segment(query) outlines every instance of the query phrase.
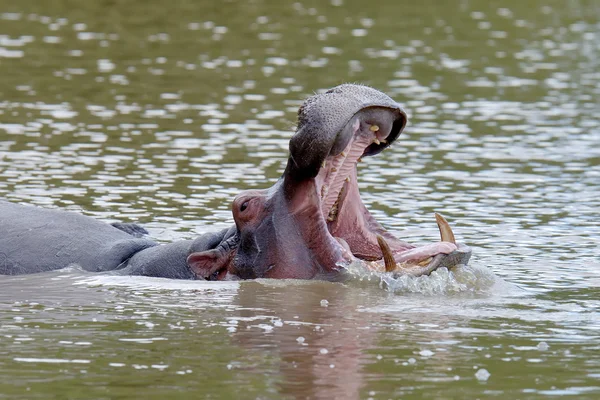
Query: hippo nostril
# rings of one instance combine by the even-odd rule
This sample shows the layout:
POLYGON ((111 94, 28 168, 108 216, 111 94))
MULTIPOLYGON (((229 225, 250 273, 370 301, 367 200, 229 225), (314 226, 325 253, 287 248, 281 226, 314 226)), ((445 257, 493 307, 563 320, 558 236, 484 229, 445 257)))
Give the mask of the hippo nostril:
POLYGON ((248 203, 250 202, 246 201, 242 203, 240 207, 240 212, 243 212, 247 209, 248 205, 248 203))

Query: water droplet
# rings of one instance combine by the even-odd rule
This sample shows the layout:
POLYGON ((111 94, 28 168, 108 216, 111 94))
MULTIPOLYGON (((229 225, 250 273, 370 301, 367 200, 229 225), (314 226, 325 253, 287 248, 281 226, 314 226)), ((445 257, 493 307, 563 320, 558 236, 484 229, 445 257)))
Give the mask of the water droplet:
POLYGON ((430 357, 435 354, 435 353, 430 350, 425 349, 425 350, 420 351, 419 354, 424 357, 430 357))
POLYGON ((491 374, 485 369, 481 368, 483 369, 479 369, 475 374, 475 377, 480 381, 487 381, 489 378, 491 374))
POLYGON ((549 345, 545 342, 543 341, 539 343, 538 342, 537 349, 541 351, 545 351, 549 349, 549 345))

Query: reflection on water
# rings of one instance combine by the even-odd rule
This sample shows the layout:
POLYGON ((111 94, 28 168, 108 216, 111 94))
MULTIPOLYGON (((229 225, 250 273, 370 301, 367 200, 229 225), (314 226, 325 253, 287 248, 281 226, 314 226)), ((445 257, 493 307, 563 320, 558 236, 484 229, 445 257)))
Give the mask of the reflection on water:
POLYGON ((600 145, 600 7, 586 1, 418 2, 381 1, 371 8, 356 0, 308 1, 232 1, 222 4, 178 0, 166 6, 160 2, 0 2, 0 188, 0 196, 16 202, 71 209, 103 220, 141 221, 158 241, 168 241, 231 225, 230 200, 243 189, 268 187, 281 175, 298 105, 306 96, 346 81, 365 83, 382 90, 404 105, 411 119, 396 147, 360 164, 360 186, 365 203, 384 226, 411 242, 426 242, 438 237, 433 211, 446 215, 459 239, 474 248, 471 266, 452 275, 441 272, 430 279, 398 281, 367 276, 345 284, 310 282, 255 282, 216 284, 88 275, 72 270, 34 276, 0 278, 0 350, 1 394, 11 398, 143 396, 161 398, 174 392, 226 398, 336 397, 341 398, 419 398, 490 397, 541 398, 554 394, 594 399, 600 393, 599 320, 600 255, 599 251, 600 145))
POLYGON ((110 381, 112 395, 125 395, 139 384, 159 399, 177 386, 191 393, 212 393, 224 398, 243 392, 252 398, 263 395, 320 398, 367 398, 372 391, 396 397, 412 394, 429 398, 452 397, 468 391, 510 392, 523 389, 506 384, 519 378, 532 388, 551 390, 557 366, 561 364, 561 380, 582 388, 570 390, 583 395, 594 378, 582 376, 578 371, 597 368, 588 356, 594 348, 584 330, 595 325, 592 308, 545 299, 501 281, 486 293, 475 297, 452 294, 440 296, 387 294, 373 285, 362 286, 322 282, 270 281, 210 283, 83 274, 79 271, 66 270, 56 273, 6 279, 21 290, 0 297, 4 306, 2 326, 3 342, 11 346, 2 373, 18 370, 20 374, 4 393, 16 395, 29 387, 34 393, 77 390, 80 381, 95 383, 87 389, 89 397, 101 397, 110 381), (483 389, 474 374, 483 368, 491 374, 483 389), (45 296, 42 303, 31 300, 31 292, 42 289, 45 296), (35 378, 42 373, 51 379, 40 384, 35 378))

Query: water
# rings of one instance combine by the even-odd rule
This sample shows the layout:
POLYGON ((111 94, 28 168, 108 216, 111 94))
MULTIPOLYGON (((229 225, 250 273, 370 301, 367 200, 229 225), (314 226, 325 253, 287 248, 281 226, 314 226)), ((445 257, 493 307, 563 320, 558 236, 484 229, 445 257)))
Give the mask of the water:
POLYGON ((344 0, 325 2, 258 1, 196 2, 181 0, 164 5, 160 2, 0 2, 0 196, 16 202, 69 209, 107 221, 140 221, 156 240, 166 242, 231 225, 230 200, 243 189, 269 187, 282 172, 298 106, 307 95, 347 81, 366 83, 387 93, 405 106, 410 116, 409 126, 394 148, 360 164, 360 182, 364 201, 383 225, 411 242, 426 243, 438 236, 432 212, 445 214, 459 239, 474 248, 470 267, 417 280, 358 275, 351 283, 279 282, 208 283, 94 275, 73 269, 38 275, 0 278, 0 398, 364 398, 545 398, 552 396, 596 399, 600 394, 600 262, 598 212, 600 202, 600 6, 593 1, 380 1, 375 4, 344 0))

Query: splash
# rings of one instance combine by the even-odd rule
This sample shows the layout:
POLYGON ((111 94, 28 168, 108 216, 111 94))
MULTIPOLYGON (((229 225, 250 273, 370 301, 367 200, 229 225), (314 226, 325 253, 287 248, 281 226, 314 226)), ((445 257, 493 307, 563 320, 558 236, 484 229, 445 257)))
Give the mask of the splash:
POLYGON ((465 293, 482 294, 489 292, 490 288, 496 283, 497 279, 491 270, 483 266, 459 265, 450 270, 446 268, 440 268, 434 271, 430 275, 415 277, 407 275, 400 275, 393 273, 382 273, 366 269, 361 262, 353 262, 345 268, 351 281, 367 283, 376 283, 383 289, 392 293, 417 293, 427 295, 431 295, 465 293))

